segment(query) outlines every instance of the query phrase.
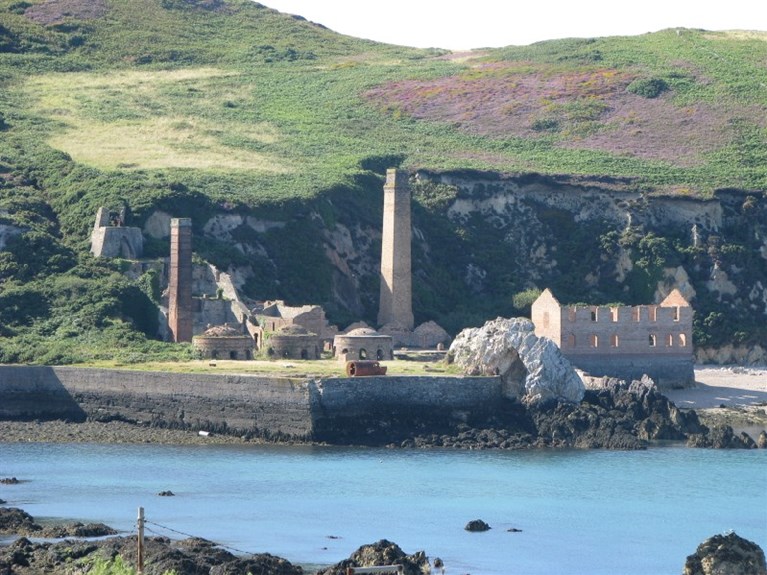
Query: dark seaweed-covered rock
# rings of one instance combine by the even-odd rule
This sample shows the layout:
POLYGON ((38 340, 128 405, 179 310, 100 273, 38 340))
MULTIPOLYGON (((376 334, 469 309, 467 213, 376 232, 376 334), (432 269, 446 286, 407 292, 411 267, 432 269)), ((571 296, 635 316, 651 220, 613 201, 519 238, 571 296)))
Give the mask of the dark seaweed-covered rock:
POLYGON ((716 535, 701 543, 694 554, 687 557, 683 573, 685 575, 767 575, 767 565, 764 552, 757 544, 740 537, 734 533, 724 535, 716 535))
POLYGON ((403 566, 403 574, 408 575, 420 575, 430 572, 429 560, 422 550, 408 556, 396 543, 383 539, 375 543, 361 546, 349 558, 316 573, 316 575, 345 575, 348 567, 364 567, 399 564, 403 566))
POLYGON ((110 536, 118 532, 103 523, 90 524, 76 523, 64 523, 56 525, 42 526, 36 523, 31 515, 18 508, 0 508, 0 534, 23 536, 30 536, 42 538, 64 538, 69 537, 82 538, 110 536))
MULTIPOLYGON (((145 538, 145 575, 160 575, 171 571, 179 575, 242 575, 246 573, 277 575, 303 575, 303 570, 284 559, 267 554, 260 554, 244 557, 238 557, 218 547, 214 543, 196 538, 175 542, 163 537, 145 538)), ((92 562, 98 559, 111 560, 120 555, 125 564, 135 568, 137 540, 133 537, 117 537, 93 541, 68 540, 57 543, 33 543, 23 537, 6 548, 0 548, 0 575, 36 575, 73 572, 71 567, 79 563, 92 562)))
POLYGON ((695 411, 682 411, 659 391, 648 377, 630 384, 616 380, 606 381, 602 388, 586 390, 580 402, 551 401, 526 404, 509 400, 498 402, 492 411, 481 413, 422 412, 376 413, 365 416, 327 418, 319 423, 315 439, 329 443, 367 445, 387 445, 391 447, 444 447, 468 449, 591 448, 630 450, 646 448, 649 442, 664 440, 684 441, 695 438, 689 445, 704 446, 737 447, 749 442, 745 437, 724 443, 715 437, 709 438, 710 430, 701 424, 695 411))
POLYGON ((472 520, 468 522, 464 528, 466 531, 475 532, 482 532, 490 530, 492 528, 486 522, 480 519, 475 519, 477 520, 472 520))
POLYGON ((32 516, 20 509, 16 508, 0 508, 0 534, 13 535, 37 535, 42 530, 41 526, 36 524, 32 516))
POLYGON ((744 432, 737 436, 731 426, 717 426, 708 430, 704 433, 691 435, 688 439, 687 446, 692 447, 696 447, 722 449, 750 449, 758 447, 755 441, 747 434, 744 432))

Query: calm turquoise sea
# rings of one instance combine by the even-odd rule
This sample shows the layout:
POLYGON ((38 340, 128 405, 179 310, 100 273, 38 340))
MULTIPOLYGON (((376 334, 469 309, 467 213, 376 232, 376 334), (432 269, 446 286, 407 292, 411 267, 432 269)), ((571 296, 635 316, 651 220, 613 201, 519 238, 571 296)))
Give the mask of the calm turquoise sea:
POLYGON ((517 452, 250 446, 159 446, 64 444, 0 444, 0 477, 15 476, 24 482, 17 486, 0 486, 0 497, 39 518, 74 518, 89 522, 104 522, 127 533, 134 532, 138 506, 144 506, 150 532, 177 538, 185 534, 203 537, 245 552, 270 552, 300 564, 331 564, 349 556, 358 546, 385 538, 398 543, 408 554, 420 550, 444 560, 448 574, 470 573, 474 575, 550 574, 668 575, 681 573, 685 559, 707 536, 733 531, 767 549, 767 450, 700 450, 666 446, 639 452, 589 451, 539 451, 517 452), (463 528, 470 519, 485 519, 493 528, 486 533, 469 533, 463 528), (176 497, 157 497, 161 490, 172 490, 176 497))

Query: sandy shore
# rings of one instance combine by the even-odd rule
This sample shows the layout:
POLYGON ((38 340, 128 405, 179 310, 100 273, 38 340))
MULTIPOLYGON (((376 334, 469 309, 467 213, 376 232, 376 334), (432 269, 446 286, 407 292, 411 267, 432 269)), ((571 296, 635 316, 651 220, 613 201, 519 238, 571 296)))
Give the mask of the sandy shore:
POLYGON ((695 409, 702 421, 708 425, 719 424, 727 424, 737 428, 767 428, 767 368, 748 368, 736 366, 724 367, 701 367, 696 367, 696 385, 692 388, 681 390, 672 390, 664 394, 679 407, 685 409, 695 409))
MULTIPOLYGON (((738 430, 745 430, 752 434, 758 434, 758 430, 767 429, 767 368, 716 367, 698 367, 696 371, 696 386, 688 389, 670 391, 665 394, 679 407, 685 409, 695 409, 703 423, 710 426, 727 424, 738 430)), ((152 428, 116 421, 107 423, 89 422, 78 424, 70 424, 59 421, 39 422, 0 422, 0 443, 39 442, 64 443, 114 443, 197 444, 201 445, 262 443, 260 440, 249 440, 238 437, 218 435, 202 436, 195 432, 152 428)))

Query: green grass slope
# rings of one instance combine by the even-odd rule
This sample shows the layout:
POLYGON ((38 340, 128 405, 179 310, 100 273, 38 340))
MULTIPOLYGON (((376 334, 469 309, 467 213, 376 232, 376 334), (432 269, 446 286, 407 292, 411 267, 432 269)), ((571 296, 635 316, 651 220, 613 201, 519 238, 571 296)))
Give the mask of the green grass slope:
MULTIPOLYGON (((336 34, 320 25, 243 0, 0 0, 0 360, 70 361, 74 358, 109 356, 109 349, 127 345, 138 354, 180 353, 143 337, 154 329, 150 310, 156 298, 149 275, 131 283, 121 273, 120 262, 96 262, 86 253, 94 213, 99 206, 127 202, 139 223, 156 207, 202 222, 213 212, 244 210, 268 219, 317 211, 328 224, 338 217, 378 223, 378 176, 388 166, 430 170, 469 169, 516 173, 563 174, 621 178, 626 189, 707 197, 717 188, 767 189, 767 34, 670 30, 638 37, 556 41, 462 55, 379 44, 336 34), (339 199, 347 206, 343 215, 327 205, 339 199)), ((273 240, 272 251, 292 251, 275 272, 263 266, 261 297, 312 295, 325 302, 330 278, 306 225, 299 221, 273 240), (311 274, 313 291, 290 288, 311 274)), ((202 255, 235 265, 244 256, 233 248, 199 239, 202 255)), ((148 253, 162 255, 165 245, 149 246, 148 253)))

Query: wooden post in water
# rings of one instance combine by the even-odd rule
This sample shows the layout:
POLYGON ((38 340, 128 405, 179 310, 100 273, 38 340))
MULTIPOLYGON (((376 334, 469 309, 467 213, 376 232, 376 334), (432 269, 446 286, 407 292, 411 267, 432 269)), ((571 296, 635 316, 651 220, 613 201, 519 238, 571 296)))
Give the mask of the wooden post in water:
POLYGON ((143 575, 144 561, 144 507, 138 507, 137 530, 138 533, 137 538, 138 542, 137 547, 137 575, 143 575))

